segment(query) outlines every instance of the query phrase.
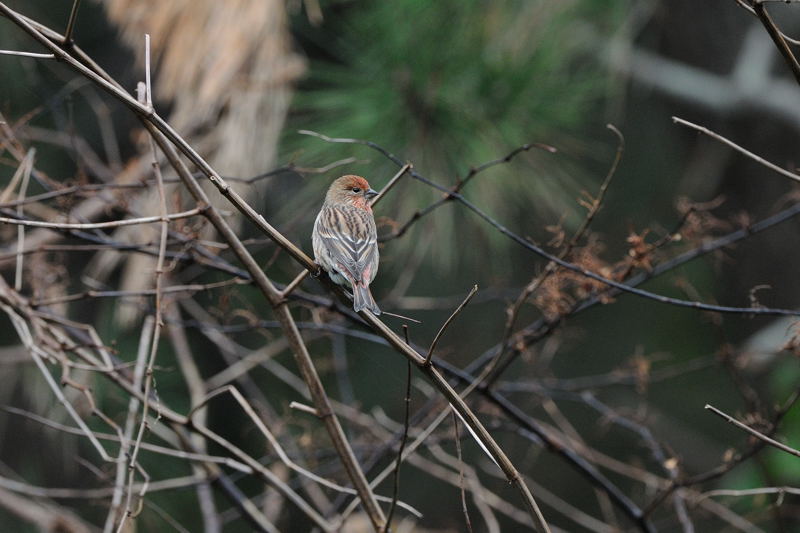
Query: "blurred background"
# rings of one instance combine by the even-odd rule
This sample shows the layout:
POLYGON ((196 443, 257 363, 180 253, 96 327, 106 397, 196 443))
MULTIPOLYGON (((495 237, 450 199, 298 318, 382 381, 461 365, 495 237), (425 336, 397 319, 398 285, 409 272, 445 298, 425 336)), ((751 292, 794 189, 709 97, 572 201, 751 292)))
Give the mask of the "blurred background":
MULTIPOLYGON (((556 152, 533 148, 472 177, 462 193, 511 230, 555 253, 580 225, 587 211, 580 199, 595 198, 619 147, 610 123, 624 136, 624 154, 601 208, 579 248, 586 265, 616 273, 627 264, 636 238, 655 244, 677 231, 682 236, 647 255, 653 266, 781 211, 800 201, 796 185, 723 144, 672 122, 673 115, 704 126, 785 169, 796 170, 800 91, 761 23, 734 0, 562 0, 325 1, 112 0, 81 3, 74 42, 131 92, 143 77, 144 32, 152 35, 155 108, 225 177, 249 178, 280 169, 253 182, 231 182, 266 219, 310 254, 310 229, 328 183, 340 174, 363 174, 377 190, 386 184, 399 167, 364 145, 325 142, 299 130, 375 142, 435 182, 451 188, 478 166, 532 142, 556 148, 556 152)), ((626 295, 579 313, 558 315, 586 295, 574 284, 554 293, 566 306, 535 293, 520 309, 513 330, 558 317, 545 339, 521 345, 495 386, 529 415, 568 434, 568 427, 598 454, 665 476, 646 443, 656 440, 686 477, 708 471, 751 444, 744 434, 703 410, 706 403, 763 425, 798 387, 798 360, 785 346, 794 334, 793 321, 744 315, 712 315, 626 295), (580 393, 589 393, 611 409, 601 412, 580 393), (650 437, 614 420, 622 415, 650 437)), ((410 326, 411 339, 424 347, 475 283, 480 291, 443 337, 437 357, 465 368, 503 340, 509 306, 546 263, 452 201, 421 218, 399 237, 392 233, 442 194, 406 175, 376 210, 382 243, 380 272, 372 289, 382 309, 418 320, 410 326)), ((146 138, 133 114, 60 63, 0 55, 0 111, 6 124, 0 148, 0 189, 6 188, 18 166, 10 139, 36 149, 36 167, 55 184, 137 182, 149 173, 146 138)), ((800 222, 791 220, 677 267, 643 286, 659 294, 724 305, 796 308, 800 222)), ((352 335, 310 330, 309 347, 332 397, 390 424, 402 423, 406 362, 389 348, 352 335)), ((0 476, 40 486, 88 488, 108 485, 109 465, 86 465, 91 450, 82 437, 65 434, 7 410, 0 412, 0 476)), ((24 293, 38 297, 112 287, 134 291, 150 287, 154 259, 132 253, 41 253, 29 261, 24 293)), ((238 350, 226 356, 189 322, 205 315, 183 311, 198 371, 207 381, 239 357, 273 343, 280 331, 252 320, 273 320, 257 293, 247 285, 194 294, 191 302, 230 330, 238 350)), ((556 500, 576 507, 620 532, 634 529, 630 521, 604 505, 581 475, 543 447, 519 437, 492 406, 476 399, 473 404, 521 471, 556 500)), ((334 456, 310 453, 325 431, 287 407, 300 394, 268 368, 255 367, 248 373, 248 397, 281 420, 281 436, 304 462, 323 475, 342 476, 334 456)), ((29 411, 62 423, 68 422, 4 315, 0 321, 0 405, 29 411)), ((153 305, 147 298, 85 299, 55 308, 75 320, 93 324, 122 361, 134 360, 143 320, 153 305)), ((425 516, 413 525, 420 531, 466 531, 458 488, 413 465, 405 465, 399 494, 425 516)), ((777 504, 775 495, 717 500, 756 529, 736 525, 698 505, 688 506, 698 531, 790 531, 799 518, 796 494, 777 504)), ((796 485, 800 464, 796 457, 767 448, 721 477, 692 488, 698 491, 796 485)), ((143 532, 180 530, 201 531, 204 527, 192 489, 151 493, 134 528, 143 532)), ((259 456, 251 422, 224 398, 210 406, 207 423, 259 456)), ((299 268, 246 223, 239 231, 273 280, 288 284, 299 268)), ((158 395, 182 412, 192 405, 170 344, 159 351, 158 395)), ((58 31, 63 31, 73 2, 9 1, 7 5, 58 31)), ((466 437, 462 452, 487 486, 516 505, 516 495, 490 474, 485 455, 466 437)), ((82 375, 110 417, 124 416, 126 397, 98 376, 82 375)), ((37 531, 36 526, 13 511, 13 491, 0 483, 0 531, 37 531)), ((53 499, 90 524, 102 524, 108 506, 102 499, 53 499)), ((607 476, 643 509, 658 494, 654 488, 609 469, 607 476)), ((0 18, 0 49, 42 51, 8 20, 0 18)), ((16 228, 0 227, 0 276, 13 280, 16 228)), ((303 324, 336 323, 361 332, 367 329, 299 302, 292 309, 303 324)), ((768 9, 787 36, 800 36, 800 6, 775 4, 768 9)), ((185 474, 186 464, 152 455, 141 458, 150 474, 160 479, 185 474)), ((576 523, 558 503, 543 503, 550 524, 568 531, 592 530, 591 522, 576 523)), ((52 208, 62 212, 81 207, 87 220, 109 218, 103 207, 72 196, 52 208)), ((686 530, 668 501, 650 516, 658 531, 686 530)), ((177 283, 207 283, 228 279, 219 272, 188 268, 175 273, 177 283)), ((797 409, 786 414, 777 433, 787 444, 800 445, 797 409)), ((251 527, 217 494, 225 531, 248 531, 251 527)), ((132 214, 157 214, 154 196, 138 192, 125 199, 132 214)), ((275 517, 281 531, 308 531, 311 526, 286 508, 275 517)), ((363 462, 381 442, 349 427, 363 462)), ((117 240, 146 243, 158 234, 139 230, 114 233, 117 240)), ((427 388, 416 374, 411 411, 426 406, 427 388)), ((216 238, 201 222, 183 229, 198 240, 216 238)), ((453 455, 452 423, 435 437, 453 455)), ((246 477, 240 488, 254 499, 264 487, 246 477)), ((307 279, 301 290, 314 295, 327 295, 315 280, 307 279)), ((498 513, 502 531, 520 530, 519 522, 498 513)), ((289 352, 278 351, 273 360, 296 372, 289 352)), ((173 209, 188 200, 177 186, 169 191, 173 209)), ((492 530, 472 508, 474 531, 492 530)), ((53 243, 53 234, 35 233, 32 243, 53 243)), ((214 190, 208 189, 217 207, 232 211, 214 190)), ((387 323, 398 332, 404 320, 388 316, 387 323)), ((639 262, 630 273, 647 273, 649 265, 639 262)), ((28 195, 47 190, 33 181, 28 195)), ((52 211, 30 212, 45 219, 52 211)))

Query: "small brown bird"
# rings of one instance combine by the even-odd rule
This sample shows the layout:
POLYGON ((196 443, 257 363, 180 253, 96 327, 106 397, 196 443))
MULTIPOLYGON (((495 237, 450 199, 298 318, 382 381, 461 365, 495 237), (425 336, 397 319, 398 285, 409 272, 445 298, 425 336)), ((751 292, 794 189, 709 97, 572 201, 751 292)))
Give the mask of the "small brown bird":
POLYGON ((316 219, 312 236, 313 248, 316 262, 325 270, 334 282, 352 289, 354 301, 354 310, 358 312, 368 308, 375 316, 381 313, 371 294, 369 287, 377 272, 379 261, 376 226, 369 200, 378 194, 362 176, 346 175, 335 180, 328 189, 323 205, 316 219))

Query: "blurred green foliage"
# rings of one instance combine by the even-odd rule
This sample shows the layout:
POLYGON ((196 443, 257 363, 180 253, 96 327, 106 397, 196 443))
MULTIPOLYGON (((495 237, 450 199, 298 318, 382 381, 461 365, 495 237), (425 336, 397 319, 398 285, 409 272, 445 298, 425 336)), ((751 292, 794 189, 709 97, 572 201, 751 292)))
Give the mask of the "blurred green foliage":
MULTIPOLYGON (((391 2, 330 3, 335 11, 319 29, 311 27, 302 15, 294 22, 300 42, 310 57, 309 75, 295 96, 283 152, 322 165, 347 156, 369 157, 382 166, 340 170, 365 173, 381 185, 395 170, 373 152, 350 145, 331 144, 295 134, 297 129, 310 129, 330 136, 368 139, 413 162, 422 173, 448 186, 467 173, 470 167, 503 156, 516 147, 532 141, 553 144, 569 153, 587 155, 587 128, 593 129, 598 137, 605 135, 602 119, 608 76, 596 51, 622 23, 627 0, 545 2, 525 0, 476 1, 448 0, 438 1, 403 0, 391 2)), ((530 218, 532 213, 552 224, 567 210, 579 215, 574 203, 587 167, 573 164, 564 156, 532 150, 519 156, 512 164, 496 167, 471 183, 466 190, 490 212, 530 218)), ((408 187, 393 197, 391 210, 407 214, 436 198, 427 187, 408 187)), ((461 216, 453 210, 436 217, 439 235, 452 235, 461 216)), ((479 247, 506 245, 495 232, 476 228, 475 244, 479 247)), ((455 251, 449 246, 436 246, 431 254, 438 260, 449 259, 455 251)), ((411 237, 396 244, 406 255, 411 237)), ((318 192, 328 184, 319 179, 318 192)))

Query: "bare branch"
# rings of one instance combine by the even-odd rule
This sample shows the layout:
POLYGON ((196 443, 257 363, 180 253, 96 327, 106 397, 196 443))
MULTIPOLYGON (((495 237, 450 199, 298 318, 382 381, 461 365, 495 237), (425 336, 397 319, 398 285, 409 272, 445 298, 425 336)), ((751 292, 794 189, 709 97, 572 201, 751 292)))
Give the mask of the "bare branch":
POLYGON ((163 216, 153 216, 97 223, 70 223, 50 222, 16 219, 5 217, 0 217, 0 223, 32 227, 38 227, 63 230, 77 230, 98 229, 113 228, 159 222, 183 219, 202 214, 205 209, 201 207, 178 213, 174 213, 163 216))
POLYGON ((783 444, 773 439, 737 420, 731 416, 708 404, 706 404, 704 408, 710 411, 753 436, 769 445, 795 456, 800 457, 800 450, 791 447, 783 444))
POLYGON ((79 0, 74 0, 67 25, 64 35, 63 44, 69 46, 73 41, 72 37, 75 24, 77 18, 77 14, 81 1, 79 0))
POLYGON ((747 150, 726 138, 706 128, 677 117, 672 117, 673 122, 686 126, 702 133, 722 143, 727 145, 760 164, 794 181, 800 182, 800 175, 782 168, 747 150))
POLYGON ((469 302, 478 290, 478 287, 476 283, 462 302, 442 325, 434 338, 428 350, 424 363, 425 366, 429 366, 436 346, 444 332, 450 324, 469 302))
POLYGON ((397 172, 383 188, 378 195, 373 198, 370 202, 370 206, 373 207, 392 189, 401 178, 405 175, 407 170, 411 168, 411 164, 407 163, 397 172))

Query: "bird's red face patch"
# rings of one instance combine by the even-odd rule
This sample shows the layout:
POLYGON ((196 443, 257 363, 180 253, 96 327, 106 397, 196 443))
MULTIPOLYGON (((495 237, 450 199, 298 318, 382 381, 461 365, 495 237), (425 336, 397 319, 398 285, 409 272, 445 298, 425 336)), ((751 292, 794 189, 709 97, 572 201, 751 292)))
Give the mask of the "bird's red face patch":
POLYGON ((346 175, 340 177, 332 183, 326 195, 326 202, 348 204, 370 211, 368 198, 373 196, 369 183, 363 177, 355 175, 346 175))
POLYGON ((344 183, 344 187, 350 189, 354 188, 358 188, 362 191, 367 191, 370 187, 369 183, 363 177, 355 176, 348 176, 344 183))
POLYGON ((348 175, 339 179, 339 187, 343 194, 343 200, 355 206, 363 209, 370 210, 365 193, 370 189, 370 185, 363 177, 352 175, 348 175))

